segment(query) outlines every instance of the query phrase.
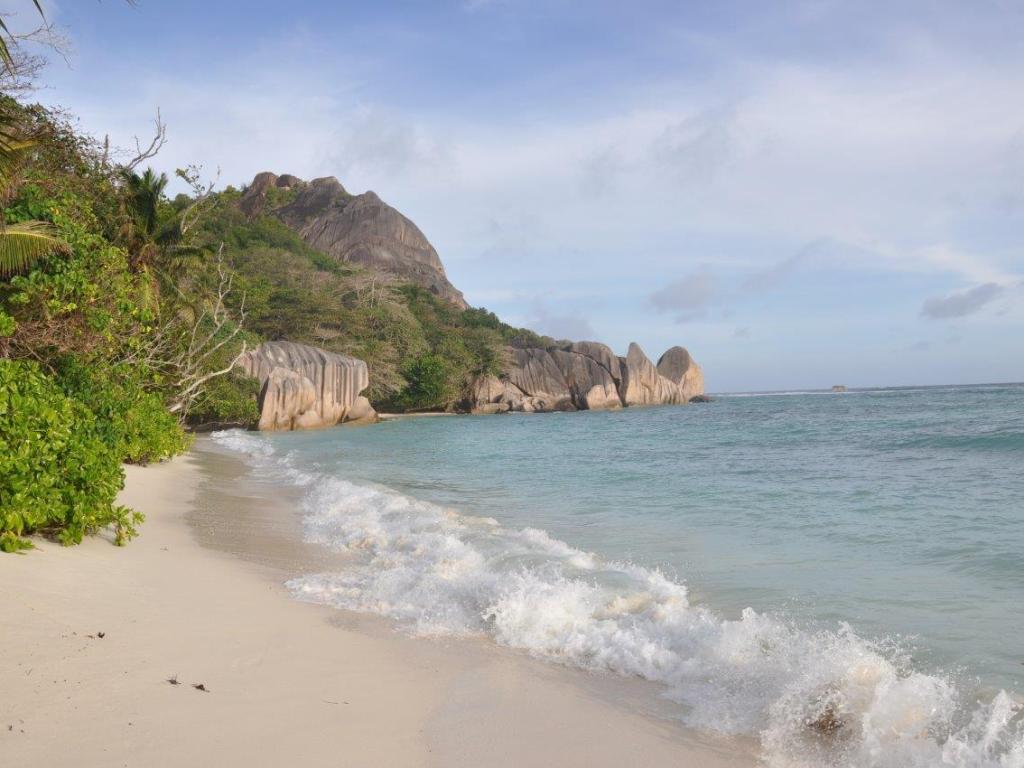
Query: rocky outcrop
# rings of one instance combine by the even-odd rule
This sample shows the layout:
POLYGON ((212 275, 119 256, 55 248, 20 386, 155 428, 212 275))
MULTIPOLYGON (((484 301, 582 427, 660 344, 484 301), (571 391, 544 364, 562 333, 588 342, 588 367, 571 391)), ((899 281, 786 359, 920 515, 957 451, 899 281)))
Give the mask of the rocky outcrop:
POLYGON ((289 190, 301 184, 301 179, 289 174, 285 174, 280 177, 270 172, 261 172, 255 176, 253 180, 242 196, 239 205, 242 211, 249 217, 265 210, 270 191, 274 189, 289 190))
POLYGON ((618 408, 622 405, 617 389, 622 374, 613 367, 616 358, 608 347, 592 342, 581 342, 554 349, 550 353, 558 366, 568 387, 573 404, 579 410, 604 410, 618 408))
POLYGON ((370 191, 357 195, 350 194, 335 177, 324 177, 305 182, 287 174, 279 177, 272 173, 264 172, 257 175, 242 197, 239 205, 248 216, 265 209, 270 188, 296 189, 291 201, 273 211, 281 220, 300 235, 308 245, 342 262, 357 264, 398 280, 419 285, 464 309, 468 306, 462 294, 449 282, 439 256, 420 229, 410 220, 370 191))
POLYGON ((676 346, 666 351, 658 361, 657 368, 659 375, 673 383, 679 389, 679 398, 681 402, 690 402, 704 394, 704 379, 702 369, 692 359, 688 351, 684 348, 676 346))
POLYGON ((683 404, 704 393, 703 373, 684 348, 674 346, 662 356, 657 367, 649 360, 637 344, 631 344, 626 357, 617 357, 608 346, 594 342, 563 342, 544 348, 508 348, 508 370, 504 377, 487 376, 478 379, 469 398, 468 408, 475 413, 493 413, 509 411, 605 410, 638 405, 683 404))
POLYGON ((376 415, 367 399, 359 394, 368 386, 367 366, 363 361, 310 346, 291 342, 277 341, 265 343, 243 355, 237 366, 260 381, 259 407, 260 415, 258 426, 259 430, 284 430, 307 429, 332 426, 344 422, 370 422, 376 420, 376 415))
POLYGON ((681 400, 677 387, 670 381, 661 375, 636 342, 630 344, 627 355, 621 358, 622 382, 620 388, 620 396, 625 406, 667 404, 676 404, 686 401, 681 400))
POLYGON ((508 382, 522 394, 523 403, 514 410, 540 411, 555 411, 576 410, 570 391, 560 368, 549 352, 543 349, 518 349, 514 348, 509 350, 511 358, 511 364, 508 373, 508 382))

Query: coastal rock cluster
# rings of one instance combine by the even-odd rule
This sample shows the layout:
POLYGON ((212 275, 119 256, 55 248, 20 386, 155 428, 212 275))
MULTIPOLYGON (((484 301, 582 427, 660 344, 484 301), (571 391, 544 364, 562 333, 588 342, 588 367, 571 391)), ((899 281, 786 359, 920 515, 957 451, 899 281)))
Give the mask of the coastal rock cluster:
POLYGON ((474 413, 496 413, 508 411, 537 412, 587 410, 603 410, 642 405, 683 404, 704 394, 703 371, 683 347, 673 347, 664 353, 655 367, 637 343, 632 343, 625 357, 616 356, 610 348, 597 342, 563 342, 546 348, 508 348, 509 367, 506 376, 482 376, 474 385, 467 406, 474 413))
POLYGON ((363 361, 303 344, 283 341, 265 342, 242 356, 236 366, 259 380, 261 384, 258 403, 260 412, 259 430, 283 430, 306 429, 332 426, 344 422, 371 422, 376 420, 376 413, 367 399, 359 394, 368 386, 368 370, 363 361))
POLYGON ((402 282, 411 282, 462 308, 468 307, 462 293, 449 282, 439 255, 420 229, 410 220, 370 191, 357 195, 351 195, 335 177, 318 178, 307 182, 289 174, 279 176, 270 172, 262 172, 255 177, 240 199, 241 210, 250 216, 266 209, 272 189, 293 193, 289 201, 273 211, 285 224, 298 233, 309 246, 338 260, 366 267, 402 282))

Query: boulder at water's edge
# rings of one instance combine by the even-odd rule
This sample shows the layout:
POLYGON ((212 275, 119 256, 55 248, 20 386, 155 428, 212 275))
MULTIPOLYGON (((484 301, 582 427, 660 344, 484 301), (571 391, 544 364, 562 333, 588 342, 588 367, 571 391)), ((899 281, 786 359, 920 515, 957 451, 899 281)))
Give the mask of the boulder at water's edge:
POLYGON ((294 342, 274 341, 264 343, 242 356, 236 366, 260 381, 259 409, 260 415, 258 426, 259 430, 289 430, 325 427, 352 421, 368 423, 376 420, 376 414, 368 400, 359 394, 368 386, 368 374, 365 361, 294 342))

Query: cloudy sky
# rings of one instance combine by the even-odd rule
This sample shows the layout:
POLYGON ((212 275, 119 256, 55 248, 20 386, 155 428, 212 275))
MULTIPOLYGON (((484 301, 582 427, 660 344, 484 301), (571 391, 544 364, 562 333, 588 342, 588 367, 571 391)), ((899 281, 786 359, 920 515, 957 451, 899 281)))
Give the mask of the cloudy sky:
POLYGON ((634 339, 655 359, 670 344, 684 344, 704 366, 711 391, 1024 380, 1024 4, 1015 0, 735 2, 715 1, 424 0, 408 2, 141 0, 138 6, 64 0, 46 5, 75 41, 70 61, 51 66, 41 99, 78 113, 85 129, 124 145, 145 132, 157 106, 169 125, 169 143, 155 164, 167 172, 189 162, 220 170, 223 183, 243 184, 262 169, 308 177, 336 175, 353 193, 371 189, 419 223, 470 302, 496 311, 504 319, 558 336, 604 340, 621 352, 634 339))

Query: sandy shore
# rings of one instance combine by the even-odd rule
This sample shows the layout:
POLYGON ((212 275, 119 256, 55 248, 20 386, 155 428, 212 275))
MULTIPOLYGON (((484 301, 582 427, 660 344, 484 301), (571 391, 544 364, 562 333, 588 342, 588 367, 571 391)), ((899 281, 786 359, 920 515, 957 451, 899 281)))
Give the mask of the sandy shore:
MULTIPOLYGON (((147 513, 141 537, 122 549, 99 537, 69 550, 44 541, 28 555, 0 555, 0 614, 4 633, 0 666, 0 764, 16 766, 684 766, 745 766, 754 762, 737 756, 736 745, 698 740, 671 721, 633 710, 629 683, 562 669, 481 642, 416 640, 403 636, 381 621, 290 600, 282 586, 287 550, 259 556, 268 536, 225 535, 225 515, 213 522, 196 506, 201 484, 217 485, 217 473, 227 471, 202 451, 160 466, 130 469, 122 501, 147 513), (226 540, 225 550, 248 548, 247 560, 207 546, 217 538, 226 540)), ((240 509, 253 499, 235 498, 240 509)))

